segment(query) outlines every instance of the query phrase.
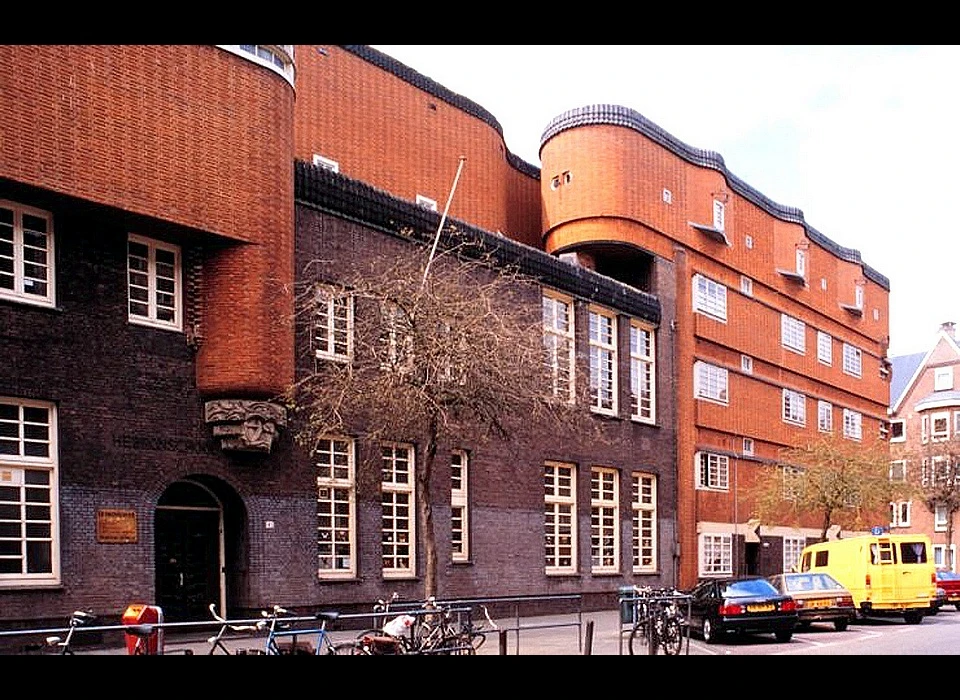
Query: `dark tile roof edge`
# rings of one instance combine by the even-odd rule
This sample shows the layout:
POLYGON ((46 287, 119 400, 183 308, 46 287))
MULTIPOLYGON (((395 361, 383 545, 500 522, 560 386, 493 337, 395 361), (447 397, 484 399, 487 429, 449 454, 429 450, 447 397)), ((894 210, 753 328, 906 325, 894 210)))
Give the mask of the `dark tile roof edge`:
MULTIPOLYGON (((414 86, 483 121, 489 125, 503 138, 503 132, 501 124, 490 112, 471 100, 447 88, 390 56, 367 45, 339 45, 345 50, 389 72, 414 86)), ((523 173, 536 179, 540 179, 540 168, 527 162, 514 154, 504 144, 507 160, 510 165, 523 173)))
POLYGON ((727 169, 721 155, 715 152, 691 147, 632 109, 618 105, 606 104, 595 104, 569 110, 552 119, 541 135, 540 150, 554 136, 565 130, 591 124, 607 124, 626 127, 638 132, 673 152, 685 160, 699 166, 712 168, 722 173, 734 191, 772 215, 784 221, 801 224, 811 240, 843 260, 861 265, 865 276, 889 291, 890 287, 889 279, 863 262, 859 251, 839 245, 805 222, 801 209, 778 204, 750 186, 727 169))
MULTIPOLYGON (((659 297, 588 269, 562 260, 545 252, 501 235, 486 231, 447 216, 440 246, 466 244, 478 255, 488 253, 493 255, 500 265, 516 267, 524 274, 552 287, 582 299, 602 304, 658 325, 662 316, 659 297)), ((415 239, 426 244, 432 243, 442 215, 339 173, 298 160, 295 164, 295 202, 315 208, 396 236, 415 239)))

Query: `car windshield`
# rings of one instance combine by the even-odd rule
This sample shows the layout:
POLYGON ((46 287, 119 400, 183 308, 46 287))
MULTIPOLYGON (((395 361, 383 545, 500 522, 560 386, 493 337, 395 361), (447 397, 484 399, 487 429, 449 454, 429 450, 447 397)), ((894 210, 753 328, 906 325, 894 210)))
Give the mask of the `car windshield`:
POLYGON ((807 574, 790 575, 784 576, 784 587, 787 592, 792 593, 798 593, 812 591, 835 591, 844 588, 837 581, 827 574, 819 573, 807 574))
POLYGON ((730 582, 725 585, 722 594, 725 597, 748 597, 760 595, 777 595, 776 589, 766 579, 751 579, 747 580, 730 582))

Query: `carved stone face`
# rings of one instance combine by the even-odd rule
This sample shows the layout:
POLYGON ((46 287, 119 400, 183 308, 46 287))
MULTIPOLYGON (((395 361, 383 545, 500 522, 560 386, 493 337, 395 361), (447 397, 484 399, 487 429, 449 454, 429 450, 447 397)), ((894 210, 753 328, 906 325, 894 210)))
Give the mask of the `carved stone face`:
POLYGON ((241 439, 246 445, 248 449, 260 449, 269 451, 271 447, 277 431, 275 423, 271 420, 259 415, 251 415, 244 419, 241 439))
POLYGON ((206 422, 212 426, 214 436, 220 437, 222 450, 262 452, 270 452, 279 431, 286 423, 285 409, 281 406, 267 402, 257 401, 222 399, 208 402, 205 407, 206 422))

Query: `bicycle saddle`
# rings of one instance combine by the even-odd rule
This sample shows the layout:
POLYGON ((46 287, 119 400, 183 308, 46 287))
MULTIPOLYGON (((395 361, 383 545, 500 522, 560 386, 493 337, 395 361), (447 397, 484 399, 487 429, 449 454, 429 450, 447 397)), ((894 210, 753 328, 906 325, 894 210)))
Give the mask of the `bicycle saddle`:
POLYGON ((316 613, 316 619, 324 620, 328 622, 332 622, 338 619, 340 613, 337 611, 327 611, 323 612, 316 613))

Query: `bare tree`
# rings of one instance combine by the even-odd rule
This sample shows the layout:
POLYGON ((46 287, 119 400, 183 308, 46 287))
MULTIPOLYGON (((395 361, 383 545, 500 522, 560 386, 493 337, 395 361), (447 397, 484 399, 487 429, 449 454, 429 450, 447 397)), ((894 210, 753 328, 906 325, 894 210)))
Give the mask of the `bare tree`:
POLYGON ((912 467, 905 471, 914 493, 920 499, 931 514, 936 514, 937 508, 942 508, 946 515, 946 543, 953 543, 954 515, 960 508, 960 438, 936 439, 931 438, 927 442, 905 455, 912 467))
POLYGON ((348 343, 349 362, 318 360, 291 388, 286 398, 296 420, 295 438, 311 451, 324 436, 352 434, 372 445, 387 440, 422 440, 422 458, 416 462, 417 521, 425 556, 424 596, 436 595, 438 565, 431 495, 437 448, 446 439, 462 444, 469 440, 477 444, 489 439, 511 439, 522 427, 548 420, 560 432, 585 436, 597 423, 586 419, 585 403, 557 398, 555 379, 545 361, 540 286, 514 269, 496 264, 491 256, 457 246, 431 258, 424 246, 411 242, 368 264, 318 263, 318 281, 299 291, 296 306, 303 329, 323 324, 332 299, 347 314, 352 303, 352 335, 341 342, 348 343))
POLYGON ((755 516, 765 521, 799 525, 812 517, 820 520, 822 539, 826 539, 828 530, 834 524, 851 529, 861 529, 877 523, 877 518, 888 519, 889 503, 908 490, 908 485, 891 480, 889 448, 886 441, 858 442, 834 433, 823 433, 811 442, 782 450, 780 464, 764 467, 748 493, 752 501, 755 516))

